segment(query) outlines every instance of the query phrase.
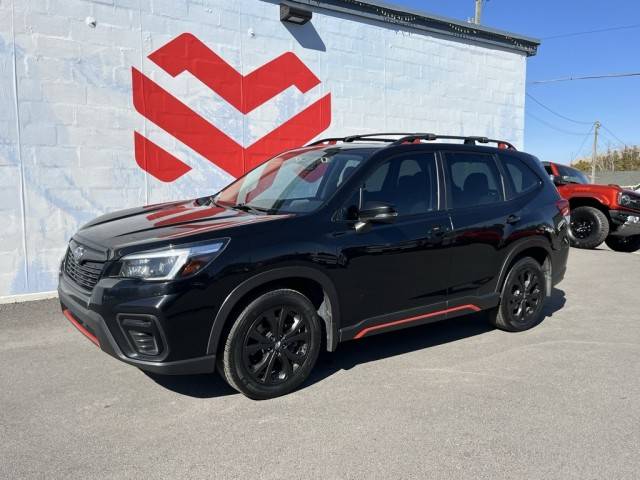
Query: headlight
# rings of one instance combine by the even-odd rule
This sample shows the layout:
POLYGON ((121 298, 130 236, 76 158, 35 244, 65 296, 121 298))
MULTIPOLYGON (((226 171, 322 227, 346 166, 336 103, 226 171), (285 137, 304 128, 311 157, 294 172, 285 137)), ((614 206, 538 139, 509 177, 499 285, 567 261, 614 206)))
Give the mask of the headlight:
POLYGON ((623 194, 620 195, 619 200, 620 205, 627 206, 631 205, 633 202, 631 196, 623 193, 623 194))
POLYGON ((195 245, 172 249, 167 249, 143 252, 125 256, 115 265, 112 277, 136 278, 151 280, 166 280, 191 276, 201 270, 220 254, 228 242, 227 240, 220 240, 211 243, 195 245))

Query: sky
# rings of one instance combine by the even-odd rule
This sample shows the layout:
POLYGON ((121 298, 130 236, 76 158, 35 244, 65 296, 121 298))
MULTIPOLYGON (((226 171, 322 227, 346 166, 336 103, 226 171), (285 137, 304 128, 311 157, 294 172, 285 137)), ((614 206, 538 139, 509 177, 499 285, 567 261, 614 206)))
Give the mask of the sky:
MULTIPOLYGON (((588 135, 595 120, 599 120, 604 126, 600 131, 599 149, 620 148, 623 144, 640 145, 640 76, 537 84, 530 83, 535 81, 586 75, 640 72, 640 0, 486 0, 483 9, 482 25, 540 39, 541 43, 537 55, 529 58, 527 64, 527 94, 562 116, 584 123, 577 123, 555 115, 527 96, 525 111, 525 150, 544 160, 571 163, 574 159, 591 155, 594 134, 588 135), (634 25, 635 27, 581 35, 563 36, 568 34, 634 25)), ((460 20, 466 20, 474 16, 475 0, 382 0, 394 4, 460 20)))

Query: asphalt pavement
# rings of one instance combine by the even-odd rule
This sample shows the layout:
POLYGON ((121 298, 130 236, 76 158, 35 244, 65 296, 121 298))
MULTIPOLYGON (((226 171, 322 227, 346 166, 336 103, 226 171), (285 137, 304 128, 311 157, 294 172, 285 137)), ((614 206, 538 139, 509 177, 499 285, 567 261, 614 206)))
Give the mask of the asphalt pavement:
POLYGON ((544 322, 528 332, 513 334, 491 329, 480 314, 341 344, 334 354, 323 354, 311 377, 300 391, 274 400, 256 402, 232 391, 218 376, 153 377, 107 356, 77 332, 61 314, 55 300, 0 306, 0 479, 49 478, 124 478, 391 479, 636 479, 640 477, 640 256, 603 250, 585 251, 572 249, 567 277, 552 294, 544 322))

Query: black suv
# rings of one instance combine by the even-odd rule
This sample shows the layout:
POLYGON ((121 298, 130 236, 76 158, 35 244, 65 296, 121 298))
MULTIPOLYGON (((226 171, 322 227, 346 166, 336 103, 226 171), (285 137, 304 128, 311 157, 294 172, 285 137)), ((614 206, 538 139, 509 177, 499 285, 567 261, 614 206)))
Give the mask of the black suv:
POLYGON ((322 140, 282 154, 265 162, 212 197, 141 207, 104 215, 82 227, 74 236, 62 264, 59 281, 59 296, 65 316, 86 336, 108 354, 144 370, 162 374, 187 374, 212 372, 217 368, 230 385, 251 398, 262 399, 285 394, 301 385, 313 367, 322 345, 334 352, 339 342, 485 310, 496 327, 510 331, 523 331, 542 321, 544 300, 564 275, 568 256, 568 202, 562 199, 538 160, 502 141, 478 137, 457 137, 428 134, 372 134, 322 140), (497 143, 497 149, 479 144, 497 143))

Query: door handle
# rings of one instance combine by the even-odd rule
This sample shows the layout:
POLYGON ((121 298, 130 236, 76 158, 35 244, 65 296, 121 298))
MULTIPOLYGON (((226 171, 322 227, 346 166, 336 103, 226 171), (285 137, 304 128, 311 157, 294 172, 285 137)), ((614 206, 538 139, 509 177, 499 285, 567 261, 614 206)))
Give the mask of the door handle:
POLYGON ((445 234, 445 230, 443 226, 439 225, 435 225, 430 228, 429 227, 428 232, 427 232, 429 236, 434 236, 439 237, 444 235, 445 234))
POLYGON ((512 215, 514 214, 507 216, 506 223, 509 224, 514 224, 520 221, 521 219, 521 217, 517 215, 512 215))

